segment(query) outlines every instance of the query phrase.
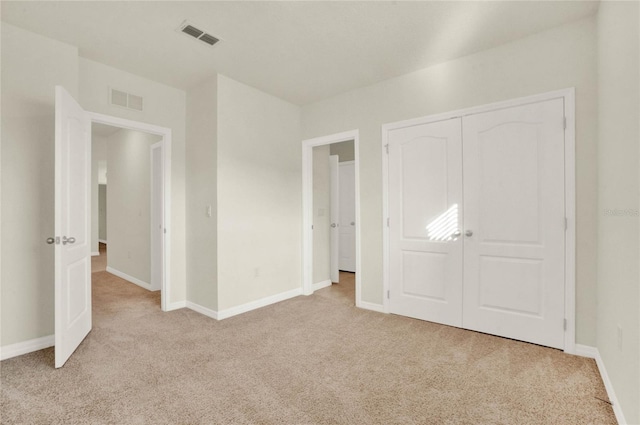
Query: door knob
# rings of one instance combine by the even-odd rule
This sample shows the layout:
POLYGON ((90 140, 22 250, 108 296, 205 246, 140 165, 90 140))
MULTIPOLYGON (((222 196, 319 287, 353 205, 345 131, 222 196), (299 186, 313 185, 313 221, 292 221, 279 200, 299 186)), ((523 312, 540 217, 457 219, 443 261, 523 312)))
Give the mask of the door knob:
POLYGON ((334 228, 338 227, 337 226, 336 223, 331 223, 331 227, 334 228))
POLYGON ((457 238, 461 236, 461 232, 460 230, 456 230, 455 232, 451 234, 452 237, 457 238))
POLYGON ((55 239, 52 237, 50 237, 46 239, 46 243, 49 244, 53 244, 55 243, 55 239))
POLYGON ((355 225, 355 222, 351 222, 350 225, 353 225, 351 226, 355 225))
POLYGON ((62 241, 63 245, 70 244, 72 244, 76 242, 76 239, 73 237, 68 238, 65 236, 63 236, 62 241))
POLYGON ((465 236, 470 237, 473 235, 473 231, 472 230, 468 230, 465 232, 465 236))

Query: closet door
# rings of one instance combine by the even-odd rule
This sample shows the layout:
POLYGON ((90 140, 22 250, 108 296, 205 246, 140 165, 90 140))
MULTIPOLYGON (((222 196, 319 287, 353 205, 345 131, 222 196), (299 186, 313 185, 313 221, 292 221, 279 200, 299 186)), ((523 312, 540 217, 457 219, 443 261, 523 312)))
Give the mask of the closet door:
POLYGON ((389 264, 390 312, 415 318, 456 326, 462 326, 462 239, 458 235, 462 210, 462 176, 461 123, 460 118, 392 130, 388 132, 389 154, 389 264))
POLYGON ((564 185, 564 106, 562 98, 463 117, 464 163, 464 204, 465 208, 463 326, 469 329, 558 348, 564 348, 564 256, 565 234, 564 185))
POLYGON ((338 260, 338 266, 339 270, 355 273, 356 267, 355 216, 355 161, 344 162, 339 164, 339 199, 338 203, 339 207, 339 224, 338 229, 339 237, 338 260))

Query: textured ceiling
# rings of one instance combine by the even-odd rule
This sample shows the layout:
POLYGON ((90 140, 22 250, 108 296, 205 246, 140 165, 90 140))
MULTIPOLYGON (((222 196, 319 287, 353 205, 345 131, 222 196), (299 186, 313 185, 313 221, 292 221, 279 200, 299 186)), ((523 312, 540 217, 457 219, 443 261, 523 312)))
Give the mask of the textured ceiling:
POLYGON ((77 46, 81 56, 185 90, 217 72, 299 105, 307 104, 346 91, 489 48, 594 14, 597 10, 597 2, 571 1, 378 2, 254 2, 128 1, 43 1, 1 1, 2 20, 34 32, 77 46), (185 19, 224 40, 213 48, 175 31, 185 19))

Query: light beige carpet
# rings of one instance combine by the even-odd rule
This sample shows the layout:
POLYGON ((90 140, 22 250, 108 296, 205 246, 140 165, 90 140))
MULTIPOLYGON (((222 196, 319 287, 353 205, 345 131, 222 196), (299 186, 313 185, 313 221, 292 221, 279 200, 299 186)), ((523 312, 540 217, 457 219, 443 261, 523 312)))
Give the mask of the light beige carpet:
POLYGON ((99 243, 99 250, 100 256, 92 256, 92 272, 105 271, 107 266, 107 245, 103 243, 99 243))
POLYGON ((219 322, 186 309, 166 313, 160 312, 159 293, 151 293, 103 271, 94 273, 94 329, 62 369, 53 369, 53 349, 47 349, 1 362, 1 422, 7 424, 487 424, 614 424, 615 419, 594 361, 542 347, 440 325, 353 308, 353 286, 345 278, 341 284, 219 322))

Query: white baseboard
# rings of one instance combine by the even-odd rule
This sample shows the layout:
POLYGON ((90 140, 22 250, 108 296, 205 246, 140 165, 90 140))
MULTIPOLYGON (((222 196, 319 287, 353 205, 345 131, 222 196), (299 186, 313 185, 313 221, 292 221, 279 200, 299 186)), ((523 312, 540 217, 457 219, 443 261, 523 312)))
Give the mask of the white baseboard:
POLYGON ((195 303, 188 301, 186 303, 186 307, 192 310, 209 317, 218 320, 218 312, 195 303))
POLYGON ((0 348, 0 360, 3 360, 40 350, 46 348, 51 347, 55 345, 55 340, 54 335, 49 335, 44 337, 33 339, 18 343, 11 344, 0 348))
POLYGON ((103 240, 99 239, 99 243, 107 244, 107 240, 103 240))
POLYGON ((165 311, 172 311, 180 309, 187 307, 187 302, 185 301, 176 301, 178 302, 168 303, 167 308, 165 311))
POLYGON ((609 400, 612 404, 613 411, 619 424, 623 425, 627 423, 621 408, 605 366, 598 349, 597 348, 580 344, 576 344, 576 355, 595 359, 599 371, 606 389, 609 400))
POLYGON ((598 352, 597 348, 590 346, 580 344, 576 344, 575 349, 575 355, 595 359, 599 356, 599 352, 598 352))
POLYGON ((327 287, 331 286, 332 285, 332 281, 330 279, 326 280, 311 284, 314 291, 317 290, 327 287))
POLYGON ((111 267, 107 266, 106 271, 121 278, 137 285, 143 288, 151 291, 152 289, 151 284, 143 281, 111 267))
POLYGON ((100 252, 91 252, 91 256, 100 256, 100 252))
MULTIPOLYGON (((288 291, 251 302, 227 309, 220 311, 213 310, 190 301, 186 301, 186 307, 190 309, 206 316, 217 320, 221 320, 247 312, 272 304, 279 302, 298 296, 302 294, 302 288, 296 288, 296 289, 288 291)), ((328 280, 329 284, 325 286, 332 284, 328 280)), ((326 282, 320 282, 323 284, 326 282)))
POLYGON ((364 309, 378 312, 382 313, 386 313, 384 310, 384 306, 380 304, 376 304, 362 301, 356 303, 356 307, 358 307, 364 309))
POLYGON ((292 290, 264 298, 217 312, 217 316, 218 320, 222 320, 243 313, 292 298, 297 296, 302 295, 302 288, 299 287, 292 290))

